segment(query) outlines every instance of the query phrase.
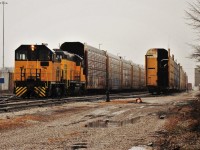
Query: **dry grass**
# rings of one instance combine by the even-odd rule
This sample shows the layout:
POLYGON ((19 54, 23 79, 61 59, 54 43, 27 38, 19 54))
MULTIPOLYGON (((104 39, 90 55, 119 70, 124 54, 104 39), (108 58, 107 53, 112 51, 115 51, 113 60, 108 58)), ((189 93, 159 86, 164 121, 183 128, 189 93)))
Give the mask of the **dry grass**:
POLYGON ((41 122, 46 121, 46 118, 44 116, 30 115, 26 115, 24 116, 20 116, 10 119, 1 119, 0 122, 0 131, 11 129, 17 128, 20 127, 25 127, 30 125, 30 123, 33 124, 33 122, 41 122))
POLYGON ((160 135, 160 138, 156 142, 158 146, 157 149, 163 150, 161 149, 177 150, 181 149, 182 150, 190 150, 200 149, 200 110, 199 112, 200 106, 200 101, 191 101, 190 104, 184 106, 180 106, 175 108, 171 110, 165 124, 164 129, 167 131, 160 135))
POLYGON ((63 116, 69 115, 72 114, 79 112, 83 110, 87 110, 89 108, 82 106, 84 107, 67 108, 58 109, 53 112, 53 115, 47 115, 49 116, 42 114, 33 114, 20 116, 16 116, 13 118, 9 118, 9 117, 6 119, 0 119, 0 131, 8 130, 17 128, 21 128, 33 125, 40 122, 45 122, 61 118, 63 116))

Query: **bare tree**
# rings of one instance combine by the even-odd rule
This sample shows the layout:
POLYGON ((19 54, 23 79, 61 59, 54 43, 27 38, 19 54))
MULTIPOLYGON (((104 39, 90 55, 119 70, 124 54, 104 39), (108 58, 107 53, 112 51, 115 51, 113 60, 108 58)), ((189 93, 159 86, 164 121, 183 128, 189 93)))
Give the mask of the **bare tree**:
MULTIPOLYGON (((197 43, 199 43, 200 41, 200 0, 196 0, 196 2, 190 3, 188 3, 188 7, 189 6, 187 11, 185 11, 186 15, 186 19, 188 20, 188 24, 192 27, 195 32, 197 36, 197 43)), ((195 51, 191 54, 190 58, 194 59, 199 62, 200 62, 200 44, 190 44, 190 45, 194 50, 195 51)))

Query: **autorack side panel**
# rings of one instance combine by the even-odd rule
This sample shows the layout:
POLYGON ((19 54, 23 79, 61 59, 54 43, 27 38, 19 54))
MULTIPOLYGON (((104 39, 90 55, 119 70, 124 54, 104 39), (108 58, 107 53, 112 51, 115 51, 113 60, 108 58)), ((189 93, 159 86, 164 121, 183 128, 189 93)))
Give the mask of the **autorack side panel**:
POLYGON ((170 52, 169 55, 169 69, 168 67, 169 73, 169 90, 174 90, 175 88, 175 68, 174 55, 170 56, 170 52))
POLYGON ((186 90, 187 76, 182 67, 181 65, 180 68, 180 90, 182 91, 186 90))
POLYGON ((179 90, 180 86, 181 79, 180 78, 180 64, 177 64, 177 63, 174 58, 174 55, 170 56, 170 49, 169 51, 169 89, 171 90, 175 90, 175 91, 179 90))
POLYGON ((180 90, 180 89, 181 84, 180 86, 181 81, 181 77, 180 79, 181 74, 180 76, 181 72, 180 73, 181 68, 180 63, 178 63, 178 68, 177 66, 178 71, 177 75, 178 81, 177 79, 178 83, 178 90, 180 90))
POLYGON ((139 85, 140 87, 139 83, 140 75, 139 65, 132 63, 133 70, 132 68, 133 72, 132 75, 133 73, 132 80, 132 89, 136 90, 139 89, 139 85))
POLYGON ((120 69, 121 59, 117 56, 113 55, 109 53, 107 53, 107 68, 108 72, 107 70, 108 75, 109 89, 114 90, 120 90, 121 88, 121 67, 120 69))
POLYGON ((145 89, 145 78, 146 80, 145 73, 145 68, 143 66, 139 65, 139 89, 145 89))
POLYGON ((131 89, 131 82, 132 78, 131 80, 132 76, 130 75, 132 75, 131 71, 132 69, 131 62, 126 60, 122 59, 122 77, 123 75, 122 80, 123 78, 122 83, 122 89, 131 89))
POLYGON ((175 72, 174 78, 175 90, 179 90, 179 81, 180 83, 179 76, 179 66, 175 60, 174 69, 174 74, 175 72))
POLYGON ((186 71, 185 74, 185 90, 188 90, 188 77, 186 71))
POLYGON ((182 91, 184 88, 184 72, 182 68, 182 66, 180 66, 180 90, 182 91))
POLYGON ((87 79, 87 89, 106 89, 106 56, 106 52, 102 50, 97 49, 88 45, 85 45, 85 50, 87 53, 86 59, 87 79))

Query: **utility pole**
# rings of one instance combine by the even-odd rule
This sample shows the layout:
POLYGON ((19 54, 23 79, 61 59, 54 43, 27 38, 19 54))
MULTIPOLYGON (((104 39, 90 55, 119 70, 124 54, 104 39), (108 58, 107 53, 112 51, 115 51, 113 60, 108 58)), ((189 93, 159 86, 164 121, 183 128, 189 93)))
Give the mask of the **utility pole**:
POLYGON ((0 3, 1 4, 3 5, 3 70, 4 68, 4 5, 9 3, 6 3, 8 2, 3 1, 1 2, 0 3))
MULTIPOLYGON (((109 82, 112 80, 109 80, 109 70, 108 67, 106 67, 106 102, 110 102, 110 91, 109 90, 110 87, 109 87, 109 82)), ((108 64, 109 63, 108 57, 107 57, 106 62, 108 64)), ((108 66, 108 65, 107 66, 108 66)))
POLYGON ((103 44, 99 44, 99 49, 100 51, 100 46, 103 44))

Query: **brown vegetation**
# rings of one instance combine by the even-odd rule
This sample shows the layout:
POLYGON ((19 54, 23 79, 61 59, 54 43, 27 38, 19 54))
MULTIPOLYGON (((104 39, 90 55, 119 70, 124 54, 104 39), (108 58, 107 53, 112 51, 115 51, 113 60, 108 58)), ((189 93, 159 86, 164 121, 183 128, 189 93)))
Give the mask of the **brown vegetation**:
POLYGON ((17 128, 21 128, 33 125, 39 122, 45 122, 50 121, 55 119, 60 118, 60 117, 68 114, 68 115, 72 114, 77 113, 83 110, 87 110, 89 108, 85 106, 81 107, 67 108, 62 108, 54 111, 53 113, 55 114, 51 115, 39 114, 34 114, 19 116, 15 116, 14 118, 7 116, 7 118, 5 119, 0 119, 0 131, 8 130, 17 128))
POLYGON ((164 131, 159 133, 161 136, 157 142, 158 148, 156 149, 162 149, 177 150, 181 149, 182 150, 190 150, 200 149, 200 101, 196 100, 197 101, 191 101, 186 105, 178 106, 170 111, 168 115, 168 117, 164 127, 164 131))
POLYGON ((5 130, 12 129, 20 127, 25 127, 30 125, 30 122, 32 125, 34 121, 35 123, 38 122, 46 121, 46 120, 44 116, 32 115, 26 115, 24 116, 20 116, 10 119, 9 117, 6 119, 0 119, 0 131, 5 130))

